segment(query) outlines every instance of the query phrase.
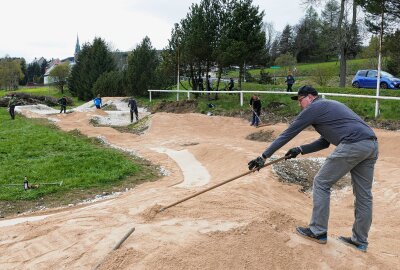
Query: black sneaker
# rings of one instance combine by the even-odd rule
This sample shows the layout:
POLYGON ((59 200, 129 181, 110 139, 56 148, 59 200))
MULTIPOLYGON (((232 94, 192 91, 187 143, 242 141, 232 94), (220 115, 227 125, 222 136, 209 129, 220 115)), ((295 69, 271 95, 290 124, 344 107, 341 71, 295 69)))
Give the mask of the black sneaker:
POLYGON ((356 249, 362 252, 366 252, 367 250, 367 245, 361 244, 359 244, 355 242, 350 238, 352 237, 345 237, 341 236, 337 239, 347 245, 356 249))
POLYGON ((309 229, 311 228, 300 227, 296 227, 296 231, 299 235, 303 237, 321 244, 326 244, 327 242, 327 233, 325 233, 320 235, 316 235, 309 229))

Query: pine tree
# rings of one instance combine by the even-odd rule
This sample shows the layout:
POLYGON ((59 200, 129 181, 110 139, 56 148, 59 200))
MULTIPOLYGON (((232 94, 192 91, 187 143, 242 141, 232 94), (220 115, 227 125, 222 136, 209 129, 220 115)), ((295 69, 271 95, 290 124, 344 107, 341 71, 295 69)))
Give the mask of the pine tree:
POLYGON ((104 40, 100 38, 95 38, 92 44, 88 43, 84 44, 82 49, 79 54, 77 63, 73 67, 68 81, 68 85, 70 92, 81 100, 88 100, 94 97, 97 93, 93 93, 93 86, 97 79, 105 72, 116 71, 116 66, 114 58, 110 50, 104 40))
POLYGON ((148 94, 147 90, 152 88, 153 86, 157 85, 156 71, 159 64, 159 59, 156 50, 152 46, 150 39, 146 36, 138 46, 131 53, 128 58, 128 67, 126 75, 126 80, 128 83, 128 94, 133 95, 138 95, 143 96, 148 94))

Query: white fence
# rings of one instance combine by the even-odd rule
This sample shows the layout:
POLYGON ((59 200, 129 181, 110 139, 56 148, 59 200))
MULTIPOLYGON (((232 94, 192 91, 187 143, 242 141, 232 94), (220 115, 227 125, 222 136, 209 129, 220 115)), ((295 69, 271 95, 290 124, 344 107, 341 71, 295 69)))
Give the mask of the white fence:
MULTIPOLYGON (((178 102, 181 94, 188 96, 187 99, 190 99, 190 94, 192 93, 203 94, 207 93, 212 94, 212 93, 225 94, 229 94, 236 93, 240 94, 240 105, 243 106, 243 97, 244 93, 261 94, 271 94, 292 95, 296 95, 298 92, 275 91, 249 91, 245 90, 241 91, 208 91, 186 90, 148 90, 149 94, 149 99, 151 103, 152 99, 152 92, 160 92, 177 93, 176 99, 178 102)), ((399 100, 400 102, 400 97, 381 96, 361 95, 346 94, 334 93, 319 93, 324 98, 327 96, 350 97, 359 98, 375 99, 378 106, 375 106, 375 110, 379 110, 379 100, 399 100)), ((375 115, 379 115, 379 112, 375 111, 375 115)))

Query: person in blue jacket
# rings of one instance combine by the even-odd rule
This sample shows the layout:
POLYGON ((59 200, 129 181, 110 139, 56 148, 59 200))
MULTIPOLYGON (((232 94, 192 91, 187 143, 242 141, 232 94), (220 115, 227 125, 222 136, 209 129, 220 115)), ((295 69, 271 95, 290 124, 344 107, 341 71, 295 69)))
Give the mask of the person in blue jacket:
POLYGON ((100 96, 100 93, 93 101, 97 109, 101 109, 102 105, 102 100, 100 96))
POLYGON ((291 72, 289 72, 287 77, 286 78, 285 82, 287 83, 287 92, 292 92, 292 87, 295 82, 295 80, 291 72))
POLYGON ((355 199, 354 204, 355 208, 352 235, 349 237, 339 236, 340 241, 362 252, 366 252, 368 245, 368 235, 372 221, 372 211, 373 201, 372 188, 375 163, 378 158, 378 145, 377 138, 373 130, 355 113, 345 105, 337 101, 320 98, 317 91, 312 86, 303 86, 298 91, 297 95, 291 98, 297 100, 302 110, 290 126, 257 158, 248 163, 249 169, 262 168, 266 159, 292 139, 308 126, 312 126, 321 135, 317 140, 290 149, 286 154, 286 159, 294 158, 301 154, 307 154, 328 148, 332 144, 336 146, 335 150, 329 155, 315 177, 313 183, 313 206, 311 219, 308 227, 297 227, 296 232, 301 236, 322 244, 327 242, 328 221, 329 217, 331 188, 341 177, 350 172, 352 180, 353 192, 355 199))

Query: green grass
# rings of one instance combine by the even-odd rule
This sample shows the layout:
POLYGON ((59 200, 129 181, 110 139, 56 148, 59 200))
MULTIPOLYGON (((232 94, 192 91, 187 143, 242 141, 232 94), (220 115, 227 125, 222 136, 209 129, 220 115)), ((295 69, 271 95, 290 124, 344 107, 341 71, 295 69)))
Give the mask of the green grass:
POLYGON ((125 178, 131 175, 138 181, 155 178, 143 165, 138 164, 130 157, 117 151, 103 146, 94 139, 85 138, 76 132, 66 133, 58 130, 55 126, 43 123, 43 121, 27 119, 18 115, 13 122, 5 109, 0 109, 0 166, 0 201, 33 200, 52 194, 59 196, 68 196, 68 192, 76 190, 84 190, 109 188, 120 185, 125 178), (25 175, 31 184, 63 181, 63 186, 39 186, 41 188, 24 191, 22 187, 25 175), (11 184, 21 184, 21 187, 7 187, 1 184, 11 184))
MULTIPOLYGON (((323 72, 332 76, 339 74, 340 64, 338 61, 331 61, 333 62, 313 63, 308 64, 304 63, 296 64, 296 69, 295 76, 314 76, 317 69, 318 70, 323 70, 323 72)), ((370 59, 354 59, 347 61, 347 72, 351 77, 355 74, 357 70, 362 69, 375 68, 374 62, 370 59)), ((278 69, 264 68, 265 71, 272 75, 279 76, 286 76, 288 71, 285 67, 282 67, 278 69)), ((233 77, 237 78, 239 75, 239 70, 232 71, 227 72, 226 78, 233 77)), ((260 77, 260 69, 252 69, 248 71, 252 76, 256 77, 260 77)))

